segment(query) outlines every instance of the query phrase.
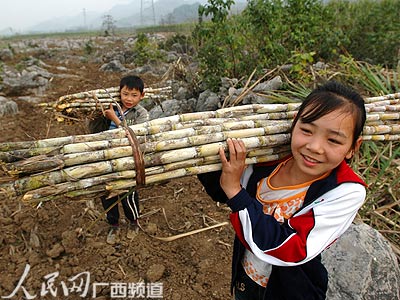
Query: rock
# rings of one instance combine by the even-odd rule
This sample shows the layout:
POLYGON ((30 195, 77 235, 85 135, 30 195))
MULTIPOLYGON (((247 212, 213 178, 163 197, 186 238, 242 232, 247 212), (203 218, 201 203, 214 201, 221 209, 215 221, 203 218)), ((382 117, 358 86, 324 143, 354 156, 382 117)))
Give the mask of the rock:
POLYGON ((262 82, 258 84, 254 87, 253 92, 257 93, 258 92, 262 92, 264 93, 272 90, 276 90, 280 88, 282 84, 282 81, 281 76, 277 76, 272 79, 267 81, 262 82))
POLYGON ((69 253, 74 254, 80 251, 80 245, 76 232, 72 231, 68 230, 70 231, 64 231, 62 234, 62 244, 67 254, 69 253))
POLYGON ((37 104, 43 101, 43 98, 42 97, 26 96, 19 96, 17 100, 26 102, 32 104, 37 104))
POLYGON ((352 299, 357 300, 400 299, 400 269, 395 254, 394 254, 388 241, 376 230, 365 224, 353 224, 332 246, 323 253, 322 257, 329 274, 329 285, 327 299, 332 300, 352 299))
POLYGON ((137 74, 143 74, 149 72, 153 71, 152 70, 152 67, 149 65, 143 65, 145 66, 141 66, 136 68, 132 70, 132 73, 137 74))
POLYGON ((28 257, 28 261, 31 267, 35 267, 34 266, 39 264, 41 262, 41 258, 39 254, 35 252, 31 251, 28 257))
POLYGON ((190 98, 191 93, 189 92, 188 88, 184 87, 179 87, 178 91, 176 93, 175 98, 178 100, 184 100, 190 98))
POLYGON ((46 251, 46 255, 50 257, 51 258, 56 258, 60 256, 64 251, 64 247, 59 243, 56 243, 51 249, 46 251))
POLYGON ((41 245, 39 237, 37 233, 36 234, 37 229, 33 230, 33 228, 30 233, 29 244, 34 248, 40 248, 41 245))
POLYGON ((154 119, 163 117, 176 115, 180 114, 193 112, 193 111, 195 104, 194 99, 185 100, 181 100, 181 101, 174 99, 170 99, 172 100, 166 100, 161 103, 161 106, 156 106, 149 111, 149 113, 150 119, 154 119))
POLYGON ((119 60, 113 60, 108 63, 104 64, 100 67, 100 70, 106 72, 122 72, 126 71, 126 69, 119 60))
POLYGON ((146 227, 146 232, 151 235, 155 235, 156 234, 158 229, 157 224, 153 223, 148 223, 146 227))
POLYGON ((36 95, 42 95, 47 88, 52 75, 46 70, 37 66, 33 65, 26 68, 19 73, 14 70, 8 70, 4 73, 3 78, 3 86, 4 92, 8 95, 13 95, 17 96, 22 95, 26 95, 29 93, 33 93, 36 95))
POLYGON ((17 103, 13 101, 6 98, 7 97, 0 96, 0 117, 2 117, 8 115, 14 115, 18 113, 18 107, 17 103))
POLYGON ((0 61, 4 61, 2 62, 13 59, 14 55, 12 51, 8 48, 3 48, 5 49, 0 49, 0 61))
POLYGON ((221 100, 217 94, 209 90, 206 90, 200 94, 197 102, 195 110, 198 111, 213 111, 219 109, 221 100))
POLYGON ((162 277, 165 271, 165 266, 160 264, 151 265, 146 274, 148 281, 154 283, 160 280, 162 277))

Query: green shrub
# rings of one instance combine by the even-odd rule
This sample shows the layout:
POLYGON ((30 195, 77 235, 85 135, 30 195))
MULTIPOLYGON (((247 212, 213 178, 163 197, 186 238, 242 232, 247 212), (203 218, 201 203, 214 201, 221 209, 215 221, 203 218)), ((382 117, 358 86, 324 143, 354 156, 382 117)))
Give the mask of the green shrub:
POLYGON ((159 50, 158 49, 158 45, 154 42, 150 42, 147 36, 143 33, 139 33, 137 37, 137 39, 133 47, 133 51, 135 56, 135 64, 138 65, 143 65, 152 61, 162 60, 162 56, 159 50))
MULTIPOLYGON (((209 4, 199 8, 199 23, 193 32, 193 37, 196 42, 203 81, 210 87, 216 88, 220 77, 225 76, 238 78, 247 77, 256 69, 259 71, 294 62, 298 68, 303 66, 297 60, 313 52, 312 58, 316 61, 336 62, 344 55, 349 55, 358 60, 394 68, 398 62, 398 57, 400 34, 400 19, 398 15, 400 8, 400 0, 385 0, 379 1, 367 0, 353 1, 337 0, 331 1, 326 4, 318 0, 249 0, 246 8, 240 15, 229 17, 228 11, 233 1, 209 0, 209 4), (211 17, 209 21, 203 21, 206 16, 211 17)), ((299 69, 291 73, 298 78, 301 74, 299 69)))

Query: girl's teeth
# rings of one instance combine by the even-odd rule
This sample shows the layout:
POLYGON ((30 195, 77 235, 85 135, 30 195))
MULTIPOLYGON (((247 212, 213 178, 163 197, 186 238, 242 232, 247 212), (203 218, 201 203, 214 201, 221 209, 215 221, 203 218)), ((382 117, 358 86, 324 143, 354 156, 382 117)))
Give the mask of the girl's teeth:
POLYGON ((318 162, 318 161, 306 156, 305 157, 305 158, 307 161, 315 163, 318 162))

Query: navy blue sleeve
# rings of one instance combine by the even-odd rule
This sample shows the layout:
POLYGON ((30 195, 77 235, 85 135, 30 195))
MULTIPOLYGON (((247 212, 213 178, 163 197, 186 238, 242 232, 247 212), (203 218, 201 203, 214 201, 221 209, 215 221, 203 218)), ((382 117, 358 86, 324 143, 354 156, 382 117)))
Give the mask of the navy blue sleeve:
POLYGON ((220 181, 221 171, 214 171, 216 172, 212 172, 200 174, 197 175, 199 180, 204 187, 207 193, 213 200, 217 202, 226 203, 228 200, 228 198, 222 189, 220 185, 220 181))

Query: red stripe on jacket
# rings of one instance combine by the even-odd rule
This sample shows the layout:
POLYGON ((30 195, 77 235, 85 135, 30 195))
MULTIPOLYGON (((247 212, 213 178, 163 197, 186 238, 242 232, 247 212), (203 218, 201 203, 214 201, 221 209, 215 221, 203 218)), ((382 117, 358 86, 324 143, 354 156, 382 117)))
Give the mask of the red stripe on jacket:
POLYGON ((234 212, 230 214, 230 220, 236 234, 240 241, 247 249, 251 251, 251 250, 249 246, 244 237, 243 230, 240 219, 239 218, 239 214, 238 212, 234 212))
POLYGON ((283 261, 290 262, 299 262, 307 257, 307 239, 310 232, 315 226, 315 222, 313 209, 301 216, 294 217, 289 220, 289 225, 297 232, 288 238, 282 245, 275 249, 266 251, 264 253, 275 257, 283 261))

